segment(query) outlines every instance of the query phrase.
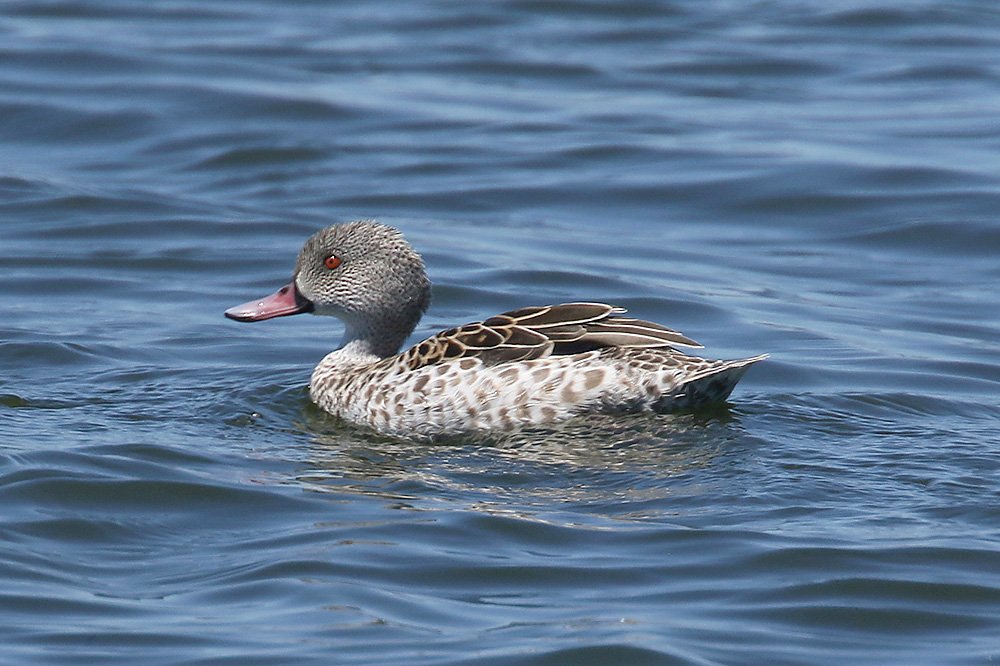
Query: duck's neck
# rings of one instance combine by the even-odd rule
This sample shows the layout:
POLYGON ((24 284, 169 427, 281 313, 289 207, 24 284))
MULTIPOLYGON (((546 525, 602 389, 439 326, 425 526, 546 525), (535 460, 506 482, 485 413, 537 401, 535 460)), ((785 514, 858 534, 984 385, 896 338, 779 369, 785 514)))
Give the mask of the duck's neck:
POLYGON ((377 347, 371 339, 353 337, 345 333, 340 345, 336 351, 337 355, 342 358, 345 364, 358 365, 364 365, 375 362, 393 354, 395 351, 388 353, 381 353, 385 351, 377 347))
POLYGON ((407 300, 390 308, 383 308, 359 315, 345 312, 330 313, 339 318, 346 327, 339 347, 334 353, 344 365, 363 365, 393 356, 398 353, 404 342, 414 330, 427 306, 430 294, 428 288, 419 299, 407 300))
POLYGON ((412 327, 387 326, 361 326, 346 324, 344 336, 337 351, 346 361, 353 360, 359 363, 369 363, 392 356, 398 353, 404 340, 412 331, 412 327))

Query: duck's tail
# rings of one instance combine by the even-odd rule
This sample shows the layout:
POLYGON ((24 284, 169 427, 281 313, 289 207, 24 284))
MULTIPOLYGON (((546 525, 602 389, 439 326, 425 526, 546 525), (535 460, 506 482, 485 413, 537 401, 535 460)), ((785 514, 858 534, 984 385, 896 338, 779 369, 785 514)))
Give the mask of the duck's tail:
POLYGON ((682 386, 672 402, 672 407, 691 407, 725 401, 752 364, 768 358, 767 354, 749 358, 733 360, 719 361, 707 367, 701 372, 687 380, 682 386))

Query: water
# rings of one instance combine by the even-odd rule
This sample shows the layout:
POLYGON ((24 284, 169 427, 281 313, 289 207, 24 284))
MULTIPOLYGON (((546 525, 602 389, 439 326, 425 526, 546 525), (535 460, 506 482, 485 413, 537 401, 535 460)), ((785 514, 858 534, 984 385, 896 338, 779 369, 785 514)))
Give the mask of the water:
POLYGON ((4 294, 0 336, 0 662, 7 664, 442 664, 463 665, 696 664, 981 664, 1000 658, 1000 316, 998 312, 1000 11, 990 2, 601 2, 422 3, 11 1, 0 7, 0 291, 4 294), (611 301, 702 341, 711 358, 772 354, 749 372, 727 405, 673 415, 588 418, 554 427, 426 445, 387 439, 337 423, 310 405, 305 387, 311 367, 339 340, 337 323, 307 316, 243 326, 223 319, 222 310, 284 284, 302 240, 325 223, 371 216, 401 228, 428 260, 435 299, 418 336, 519 306, 579 299, 611 301))

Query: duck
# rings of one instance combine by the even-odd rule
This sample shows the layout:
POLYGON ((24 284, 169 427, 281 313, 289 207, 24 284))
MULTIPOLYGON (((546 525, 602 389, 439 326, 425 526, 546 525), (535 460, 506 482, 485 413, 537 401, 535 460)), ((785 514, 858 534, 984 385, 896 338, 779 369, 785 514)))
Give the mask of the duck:
POLYGON ((431 284, 422 258, 397 229, 370 219, 331 225, 311 235, 298 254, 291 282, 269 296, 227 309, 224 316, 239 322, 254 322, 304 313, 334 316, 345 325, 340 347, 325 356, 311 374, 309 398, 325 412, 386 435, 426 440, 473 431, 505 430, 542 425, 593 412, 668 411, 725 401, 749 367, 768 355, 732 360, 709 360, 681 352, 676 347, 701 348, 699 343, 665 326, 625 316, 626 309, 598 302, 577 302, 521 308, 442 331, 400 352, 405 341, 413 332, 431 301, 431 284))

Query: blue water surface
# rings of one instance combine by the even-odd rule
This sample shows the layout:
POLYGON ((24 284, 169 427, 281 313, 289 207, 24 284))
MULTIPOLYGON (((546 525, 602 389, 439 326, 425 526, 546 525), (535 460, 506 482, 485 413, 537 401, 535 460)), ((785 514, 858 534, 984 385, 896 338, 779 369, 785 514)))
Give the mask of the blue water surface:
POLYGON ((460 2, 9 0, 0 7, 0 398, 0 664, 402 664, 498 666, 824 664, 984 664, 1000 659, 1000 222, 1000 6, 980 0, 797 1, 599 0, 460 2), (612 302, 692 336, 712 359, 772 354, 750 371, 727 404, 681 413, 582 417, 561 425, 428 444, 385 438, 327 417, 308 401, 310 368, 340 340, 336 321, 305 316, 244 326, 224 319, 221 311, 284 285, 303 239, 325 224, 370 217, 400 228, 423 255, 435 284, 433 303, 413 339, 516 307, 576 300, 612 302))

